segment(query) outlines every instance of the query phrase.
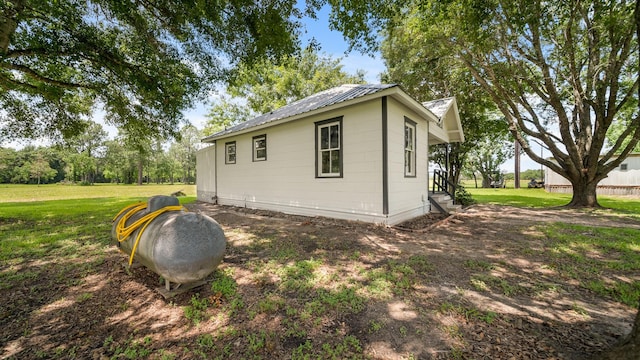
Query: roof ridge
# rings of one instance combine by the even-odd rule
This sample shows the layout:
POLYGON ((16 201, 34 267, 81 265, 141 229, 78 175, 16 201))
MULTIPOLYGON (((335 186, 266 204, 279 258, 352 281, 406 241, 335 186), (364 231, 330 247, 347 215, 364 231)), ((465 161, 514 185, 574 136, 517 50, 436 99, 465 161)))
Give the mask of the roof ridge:
POLYGON ((266 113, 261 114, 246 121, 238 124, 209 136, 204 139, 211 139, 265 124, 271 122, 306 113, 319 109, 355 99, 397 86, 397 84, 343 84, 313 94, 266 113))

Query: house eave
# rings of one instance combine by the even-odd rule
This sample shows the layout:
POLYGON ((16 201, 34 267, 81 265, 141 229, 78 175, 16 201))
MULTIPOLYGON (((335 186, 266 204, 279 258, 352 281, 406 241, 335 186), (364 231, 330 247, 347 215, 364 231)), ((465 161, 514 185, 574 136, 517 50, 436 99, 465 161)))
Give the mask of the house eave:
POLYGON ((214 134, 200 140, 205 143, 214 143, 218 140, 253 132, 294 121, 304 118, 336 110, 345 107, 377 99, 386 96, 390 96, 416 112, 435 124, 439 120, 436 116, 419 102, 413 99, 408 95, 397 85, 372 94, 365 95, 357 98, 315 109, 310 111, 279 119, 237 131, 219 134, 214 134))

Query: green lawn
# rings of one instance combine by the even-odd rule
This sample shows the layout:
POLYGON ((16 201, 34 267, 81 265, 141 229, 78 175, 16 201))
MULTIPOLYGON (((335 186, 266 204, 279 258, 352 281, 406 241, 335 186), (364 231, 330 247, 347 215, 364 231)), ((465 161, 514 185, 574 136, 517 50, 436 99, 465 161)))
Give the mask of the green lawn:
POLYGON ((42 185, 0 184, 0 203, 11 202, 27 202, 51 200, 72 199, 101 198, 117 198, 148 197, 154 195, 167 195, 180 190, 188 196, 195 196, 196 192, 196 186, 183 184, 165 185, 148 184, 142 185, 96 184, 89 186, 52 184, 42 185))
MULTIPOLYGON (((484 188, 475 188, 471 186, 466 186, 467 191, 472 194, 474 200, 479 203, 508 205, 519 207, 533 207, 537 208, 562 206, 568 204, 571 199, 571 194, 555 193, 546 192, 544 189, 532 189, 524 187, 519 189, 509 188, 502 189, 484 188)), ((612 209, 627 215, 636 215, 640 216, 640 198, 621 197, 611 196, 598 196, 598 200, 601 206, 612 209)))
MULTIPOLYGON (((408 302, 422 295, 414 289, 432 285, 430 257, 423 255, 405 256, 374 262, 375 254, 358 243, 357 248, 341 247, 351 236, 347 231, 338 236, 335 228, 325 237, 299 232, 293 237, 289 226, 241 225, 226 230, 227 235, 247 243, 234 248, 230 255, 245 254, 245 260, 227 263, 217 271, 208 296, 193 295, 182 308, 191 330, 216 323, 216 332, 179 339, 181 350, 156 348, 152 336, 134 335, 120 336, 111 334, 89 335, 102 341, 102 349, 116 358, 140 358, 152 353, 158 358, 214 358, 209 354, 227 354, 233 347, 247 358, 258 358, 267 352, 273 338, 299 339, 301 344, 293 351, 292 358, 343 358, 348 353, 359 359, 363 352, 361 339, 352 335, 308 341, 309 334, 321 334, 324 328, 322 319, 352 319, 367 315, 362 311, 367 303, 382 303, 396 299, 408 302), (254 318, 281 318, 281 325, 277 331, 251 325, 254 318), (268 289, 260 292, 240 292, 240 278, 245 287, 248 280, 268 289), (322 251, 306 250, 305 246, 316 242, 322 251)), ((29 288, 35 294, 57 294, 60 289, 81 285, 91 275, 100 275, 113 243, 110 237, 113 216, 122 208, 156 194, 169 194, 180 189, 188 195, 179 199, 184 204, 195 200, 195 185, 96 185, 92 186, 32 185, 2 185, 0 199, 0 293, 29 288)), ((635 308, 640 291, 637 275, 640 270, 640 240, 637 229, 597 227, 548 222, 534 224, 527 232, 530 243, 514 242, 514 254, 523 259, 536 259, 540 266, 557 272, 557 280, 545 283, 534 276, 530 282, 524 273, 513 279, 496 276, 496 267, 516 274, 515 268, 489 258, 461 260, 459 266, 468 270, 469 280, 455 285, 462 297, 466 286, 490 296, 497 294, 513 299, 529 296, 535 300, 538 292, 551 293, 576 286, 588 291, 598 299, 611 299, 635 308)), ((564 205, 570 200, 570 195, 546 193, 543 189, 469 189, 478 202, 528 207, 547 207, 564 205)), ((448 300, 439 306, 443 314, 464 313, 465 322, 487 327, 495 320, 499 322, 501 314, 465 308, 448 300)), ((600 197, 601 205, 614 208, 606 214, 640 218, 640 199, 600 197)), ((121 313, 129 311, 129 302, 112 303, 110 298, 99 303, 100 291, 83 290, 67 300, 87 309, 86 303, 96 302, 101 306, 112 306, 121 313)), ((76 349, 64 345, 38 352, 44 358, 74 358, 76 349)), ((421 327, 398 327, 398 337, 413 336, 419 340, 429 323, 421 322, 421 327)), ((385 331, 384 321, 374 318, 368 322, 368 337, 385 331)), ((44 308, 48 301, 63 303, 65 299, 31 297, 29 301, 38 301, 44 308)), ((430 297, 420 305, 432 310, 439 305, 430 297)), ((576 303, 573 308, 576 313, 588 315, 588 311, 576 303)), ((123 326, 134 324, 135 320, 125 320, 123 326)), ((29 332, 24 329, 22 337, 29 338, 29 332)), ((73 340, 75 345, 82 344, 81 340, 73 340)))
MULTIPOLYGON (((169 193, 180 190, 191 196, 180 197, 181 204, 194 201, 195 186, 167 185, 131 186, 108 185, 96 186, 65 186, 49 185, 45 186, 25 185, 21 186, 11 185, 2 189, 9 189, 13 194, 7 195, 5 191, 0 194, 0 262, 19 263, 28 258, 32 259, 41 256, 78 256, 89 255, 97 248, 110 245, 110 230, 113 216, 124 207, 130 204, 146 200, 149 196, 169 193), (7 202, 6 198, 11 198, 14 202, 7 202)), ((0 289, 4 279, 0 275, 0 289)))

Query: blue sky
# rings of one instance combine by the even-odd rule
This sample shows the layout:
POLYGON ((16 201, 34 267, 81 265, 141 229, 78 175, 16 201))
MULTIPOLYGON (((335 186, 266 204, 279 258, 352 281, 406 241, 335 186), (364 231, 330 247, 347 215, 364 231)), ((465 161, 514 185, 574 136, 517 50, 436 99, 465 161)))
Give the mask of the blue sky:
MULTIPOLYGON (((340 32, 329 30, 329 7, 325 5, 317 14, 317 19, 303 18, 304 28, 302 32, 302 47, 306 46, 311 39, 315 39, 321 46, 320 52, 335 58, 341 58, 341 63, 344 71, 354 74, 359 70, 363 70, 365 74, 365 80, 369 83, 380 83, 380 74, 386 69, 379 53, 374 56, 367 55, 354 51, 347 53, 348 45, 340 32)), ((186 120, 202 130, 206 122, 206 115, 211 105, 210 103, 201 103, 191 110, 185 113, 186 120)), ((521 170, 541 168, 538 164, 529 159, 525 154, 521 158, 521 170)), ((504 172, 514 172, 514 160, 509 160, 500 167, 504 172)), ((115 127, 104 125, 106 129, 112 139, 118 132, 115 127)), ((101 122, 102 112, 95 113, 96 120, 101 122)), ((10 147, 21 147, 20 144, 10 143, 10 147)), ((211 97, 210 102, 215 101, 215 97, 211 97)), ((534 149, 539 145, 533 144, 534 149)))
MULTIPOLYGON (((333 31, 329 29, 329 6, 324 6, 317 14, 317 19, 306 18, 302 19, 304 26, 302 30, 302 48, 306 47, 313 38, 321 45, 320 52, 330 56, 335 59, 340 58, 345 72, 353 74, 362 69, 365 73, 365 80, 369 83, 380 83, 380 74, 386 69, 379 53, 374 56, 366 55, 362 54, 357 51, 346 53, 348 49, 348 45, 341 33, 337 31, 333 31)), ((185 113, 186 119, 201 130, 206 122, 206 115, 211 104, 199 104, 196 108, 185 113)), ((214 96, 210 101, 216 101, 214 96)))

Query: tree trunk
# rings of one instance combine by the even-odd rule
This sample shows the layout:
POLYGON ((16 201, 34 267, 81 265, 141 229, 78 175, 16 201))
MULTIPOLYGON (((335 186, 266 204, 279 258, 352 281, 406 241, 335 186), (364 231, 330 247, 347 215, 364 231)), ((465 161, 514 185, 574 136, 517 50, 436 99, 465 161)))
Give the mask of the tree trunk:
POLYGON ((573 190, 573 194, 571 202, 566 206, 573 207, 600 207, 600 206, 597 200, 597 181, 588 181, 586 178, 582 177, 571 181, 573 190))
POLYGON ((594 359, 603 360, 625 360, 638 359, 640 355, 640 306, 634 322, 633 327, 629 335, 628 335, 610 349, 594 357, 594 359))
POLYGON ((143 162, 142 158, 140 158, 138 159, 137 170, 137 185, 142 185, 143 177, 143 162))

